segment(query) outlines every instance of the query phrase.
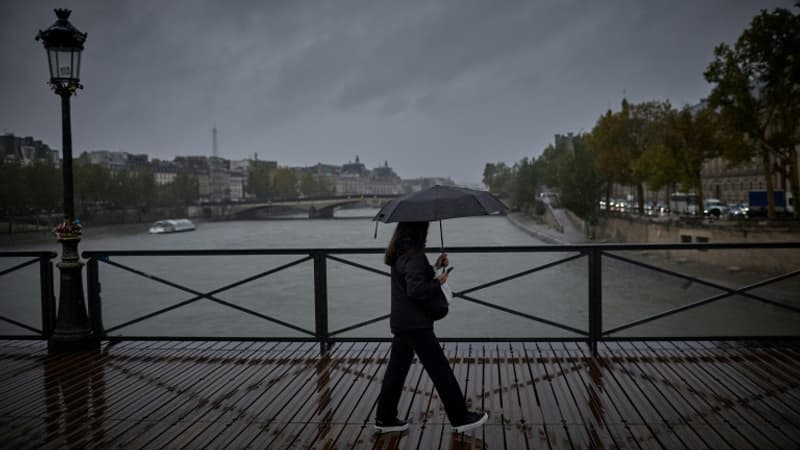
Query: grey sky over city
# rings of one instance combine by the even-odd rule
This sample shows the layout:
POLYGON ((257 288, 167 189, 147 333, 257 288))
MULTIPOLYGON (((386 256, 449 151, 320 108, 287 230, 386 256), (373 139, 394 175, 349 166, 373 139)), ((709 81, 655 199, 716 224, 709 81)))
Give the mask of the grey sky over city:
POLYGON ((402 177, 449 176, 460 182, 479 182, 486 161, 514 162, 539 155, 556 133, 588 131, 605 109, 618 107, 623 95, 633 102, 665 98, 678 106, 699 101, 711 90, 702 75, 720 41, 733 43, 759 9, 792 8, 793 1, 621 1, 324 0, 312 1, 41 1, 11 0, 0 3, 0 54, 4 63, 0 75, 0 132, 36 136, 54 148, 61 148, 60 103, 46 85, 48 71, 44 48, 33 37, 55 21, 54 7, 72 8, 72 23, 88 34, 80 78, 85 87, 71 102, 74 152, 105 149, 149 154, 151 158, 171 159, 177 155, 211 155, 213 124, 218 128, 220 156, 231 159, 257 157, 291 166, 346 163, 358 156, 370 169, 387 161, 402 177))

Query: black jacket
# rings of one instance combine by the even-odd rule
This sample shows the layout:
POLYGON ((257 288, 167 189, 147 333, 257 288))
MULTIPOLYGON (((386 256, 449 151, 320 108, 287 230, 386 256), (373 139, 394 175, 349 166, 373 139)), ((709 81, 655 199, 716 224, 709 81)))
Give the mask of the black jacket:
POLYGON ((440 284, 434 277, 434 271, 423 251, 413 252, 410 248, 410 242, 401 240, 398 244, 398 255, 391 268, 391 309, 390 326, 393 331, 416 329, 433 328, 433 322, 445 316, 448 311, 447 304, 443 297, 440 284))

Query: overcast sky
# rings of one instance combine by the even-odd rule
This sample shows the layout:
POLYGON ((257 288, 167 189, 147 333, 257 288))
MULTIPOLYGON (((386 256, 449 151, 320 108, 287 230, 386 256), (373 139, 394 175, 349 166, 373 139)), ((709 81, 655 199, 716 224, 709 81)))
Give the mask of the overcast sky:
POLYGON ((556 133, 588 131, 605 109, 617 108, 623 95, 633 102, 666 98, 677 106, 698 101, 710 92, 702 74, 719 42, 733 43, 759 9, 792 6, 792 1, 725 0, 627 1, 418 0, 118 1, 50 1, 4 0, 0 5, 0 132, 35 136, 55 148, 61 149, 60 107, 57 97, 48 89, 46 53, 34 36, 55 22, 54 7, 70 7, 72 23, 87 34, 81 76, 85 89, 72 99, 73 147, 77 151, 105 149, 133 152, 170 160, 177 155, 211 155, 213 125, 218 127, 220 156, 233 160, 257 156, 283 165, 341 164, 359 157, 370 169, 387 161, 402 177, 449 176, 460 182, 479 182, 486 161, 514 162, 539 155, 556 133))

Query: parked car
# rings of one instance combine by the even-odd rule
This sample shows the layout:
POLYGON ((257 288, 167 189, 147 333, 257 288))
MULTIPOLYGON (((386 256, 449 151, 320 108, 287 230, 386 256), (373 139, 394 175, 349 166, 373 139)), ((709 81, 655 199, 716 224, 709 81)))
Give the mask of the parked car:
POLYGON ((749 217, 749 205, 746 203, 741 203, 734 205, 730 208, 729 213, 729 217, 736 219, 740 219, 749 217))
POLYGON ((708 216, 712 216, 716 218, 727 217, 730 209, 727 204, 722 203, 719 199, 710 198, 704 201, 704 215, 708 216))

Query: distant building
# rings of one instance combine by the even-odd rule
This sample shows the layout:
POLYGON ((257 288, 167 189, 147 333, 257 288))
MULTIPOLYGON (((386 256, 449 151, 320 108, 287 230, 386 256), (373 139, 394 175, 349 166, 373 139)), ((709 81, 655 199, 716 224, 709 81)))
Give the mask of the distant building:
POLYGON ((178 173, 183 173, 195 178, 198 184, 198 199, 200 203, 207 203, 211 201, 211 184, 210 169, 207 156, 180 156, 173 159, 177 167, 178 173))
POLYGON ((339 175, 342 171, 342 167, 334 165, 318 163, 314 166, 311 166, 310 168, 313 174, 318 176, 325 177, 334 177, 339 175))
POLYGON ((436 185, 451 186, 456 186, 455 182, 451 178, 433 177, 422 177, 420 178, 416 178, 403 180, 403 187, 404 192, 414 192, 432 187, 436 185))
POLYGON ((357 154, 355 162, 349 162, 343 165, 339 174, 334 177, 335 191, 337 195, 394 195, 403 193, 403 188, 401 180, 385 160, 383 166, 370 171, 366 167, 360 160, 357 154))
POLYGON ((343 177, 365 177, 369 175, 369 171, 364 164, 360 162, 358 154, 356 157, 355 162, 349 162, 343 165, 341 169, 340 176, 343 177))
MULTIPOLYGON (((766 190, 766 182, 764 174, 763 162, 756 158, 748 163, 733 166, 722 158, 715 158, 706 162, 703 166, 701 173, 704 198, 718 198, 724 203, 735 204, 749 202, 749 192, 753 190, 766 190)), ((774 190, 783 190, 788 193, 792 190, 790 180, 784 178, 774 169, 771 174, 774 190)), ((800 147, 797 151, 800 158, 800 147)))
POLYGON ((230 185, 229 189, 230 193, 230 200, 236 202, 245 200, 248 196, 246 190, 247 176, 252 160, 246 159, 242 160, 229 160, 230 174, 230 185))
POLYGON ((223 202, 230 199, 230 166, 229 161, 222 158, 212 157, 209 160, 209 179, 210 189, 209 196, 211 202, 223 202))
POLYGON ((396 174, 392 168, 388 166, 388 161, 384 161, 384 166, 375 167, 372 171, 372 176, 376 178, 391 179, 395 179, 399 180, 400 177, 396 174))
POLYGON ((151 168, 156 184, 161 186, 173 183, 177 175, 178 170, 177 166, 174 162, 164 161, 157 159, 153 159, 151 162, 151 168))
POLYGON ((229 200, 235 202, 241 202, 245 197, 246 170, 239 168, 231 169, 229 173, 229 188, 228 186, 229 200))
POLYGON ((566 134, 568 135, 555 134, 554 139, 555 144, 556 148, 564 146, 563 147, 574 153, 575 150, 574 141, 579 137, 570 132, 566 134))
POLYGON ((120 170, 127 170, 138 171, 143 169, 149 165, 148 160, 148 155, 144 154, 133 154, 126 152, 103 150, 96 150, 87 152, 90 164, 98 165, 106 168, 111 172, 112 176, 116 175, 120 170))
POLYGON ((0 136, 0 156, 4 161, 15 162, 26 165, 31 163, 36 160, 43 160, 48 161, 54 164, 58 164, 59 160, 59 152, 50 148, 47 144, 30 136, 24 137, 18 137, 11 133, 0 136))

